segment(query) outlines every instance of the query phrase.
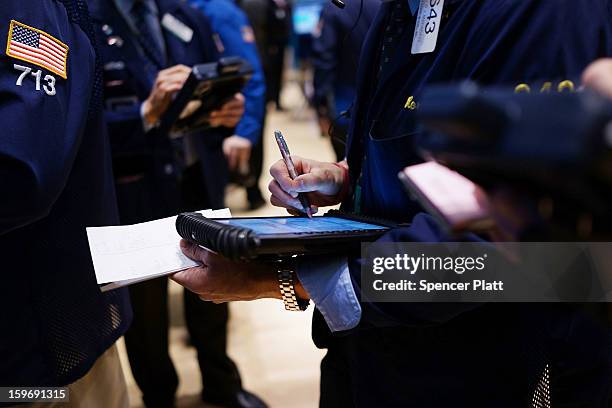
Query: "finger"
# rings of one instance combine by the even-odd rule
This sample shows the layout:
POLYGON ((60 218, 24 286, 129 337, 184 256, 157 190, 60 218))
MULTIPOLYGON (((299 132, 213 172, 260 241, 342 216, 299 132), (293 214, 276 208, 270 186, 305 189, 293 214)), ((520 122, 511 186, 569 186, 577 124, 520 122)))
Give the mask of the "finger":
POLYGON ((287 177, 289 177, 289 174, 286 166, 283 160, 278 160, 271 166, 269 172, 271 176, 275 179, 287 177))
POLYGON ((236 149, 232 149, 229 158, 229 162, 230 168, 231 170, 235 170, 237 166, 238 157, 237 154, 236 149))
POLYGON ((281 160, 274 165, 270 169, 270 173, 274 180, 285 193, 294 198, 297 197, 297 192, 295 191, 297 186, 291 178, 286 167, 285 163, 281 160))
MULTIPOLYGON (((295 216, 304 217, 305 213, 301 210, 291 209, 287 209, 288 213, 295 216)), ((315 206, 311 206, 311 212, 313 215, 317 213, 318 212, 318 208, 315 206)))
POLYGON ((301 204, 297 198, 290 195, 274 180, 270 182, 268 189, 271 193, 273 198, 277 199, 281 205, 276 205, 278 206, 287 208, 291 207, 296 208, 300 208, 301 204))
POLYGON ((222 111, 233 110, 242 108, 245 104, 243 102, 232 99, 224 104, 219 110, 222 111))
POLYGON ((612 97, 612 59, 602 59, 590 65, 585 71, 583 75, 582 80, 585 86, 588 87, 605 96, 612 97))
POLYGON ((231 144, 229 139, 225 139, 222 145, 222 149, 226 158, 228 158, 233 148, 231 144))
POLYGON ((219 114, 221 114, 227 112, 244 110, 244 98, 240 100, 234 98, 230 100, 223 104, 220 108, 213 111, 212 113, 219 114))
POLYGON ((213 115, 211 111, 210 117, 211 119, 227 121, 230 120, 240 120, 242 117, 243 112, 231 112, 223 113, 219 114, 219 113, 213 115))
POLYGON ((196 267, 194 268, 190 268, 183 271, 178 272, 170 276, 171 279, 177 283, 195 293, 200 293, 205 290, 207 274, 205 269, 201 267, 196 267))
POLYGON ((184 255, 193 260, 197 262, 201 262, 206 265, 207 261, 208 252, 197 245, 183 239, 180 242, 180 248, 184 255))
POLYGON ((328 180, 315 173, 309 173, 300 175, 292 181, 291 190, 287 192, 291 194, 314 192, 318 192, 323 189, 327 187, 328 180))
POLYGON ((191 72, 191 68, 185 65, 181 64, 180 64, 165 69, 160 71, 159 70, 158 77, 163 76, 171 75, 177 73, 189 73, 191 72))
POLYGON ((238 123, 240 119, 241 118, 231 119, 224 118, 220 119, 216 119, 212 118, 209 121, 212 127, 217 127, 222 126, 227 128, 231 128, 235 127, 238 123))
POLYGON ((181 83, 173 82, 175 83, 166 83, 159 86, 158 91, 162 93, 166 96, 168 95, 172 95, 179 91, 182 88, 183 84, 181 83))
POLYGON ((234 128, 239 123, 240 119, 241 118, 234 118, 230 119, 223 119, 219 121, 221 127, 222 126, 228 128, 234 128))
POLYGON ((247 168, 250 160, 250 149, 239 149, 238 152, 239 160, 239 164, 241 168, 247 168))
POLYGON ((289 211, 295 211, 299 214, 300 213, 295 207, 288 205, 284 202, 280 200, 276 197, 271 195, 270 199, 270 203, 275 207, 284 208, 289 211))
POLYGON ((240 107, 236 108, 211 111, 210 114, 211 117, 216 118, 242 116, 244 112, 244 108, 240 107))
POLYGON ((157 89, 163 89, 169 87, 177 87, 181 88, 184 84, 185 82, 185 78, 178 78, 172 77, 174 78, 170 78, 160 81, 157 85, 157 89))
POLYGON ((189 75, 188 73, 182 73, 178 72, 180 73, 175 73, 160 75, 157 77, 154 86, 158 87, 162 84, 167 82, 178 81, 185 82, 189 75))
POLYGON ((301 214, 303 212, 302 209, 301 203, 295 203, 295 205, 291 205, 286 203, 286 202, 280 200, 275 196, 271 196, 270 198, 270 202, 273 206, 287 209, 288 210, 294 210, 301 214))

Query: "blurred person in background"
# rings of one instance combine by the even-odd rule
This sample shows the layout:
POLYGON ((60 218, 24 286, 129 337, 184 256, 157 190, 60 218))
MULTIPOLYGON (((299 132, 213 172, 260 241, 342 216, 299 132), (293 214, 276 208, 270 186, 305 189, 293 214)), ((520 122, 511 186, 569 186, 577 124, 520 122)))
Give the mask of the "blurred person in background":
POLYGON ((227 160, 230 172, 237 176, 233 177, 242 182, 247 189, 247 197, 250 209, 254 210, 266 204, 258 185, 262 157, 261 152, 252 155, 254 150, 261 150, 266 103, 266 89, 262 67, 258 53, 255 33, 245 13, 231 0, 190 0, 191 4, 200 9, 207 17, 211 24, 216 45, 221 57, 238 56, 248 61, 254 70, 254 74, 242 91, 246 99, 245 104, 245 114, 234 130, 234 134, 223 141, 223 150, 227 160))
POLYGON ((297 81, 303 94, 304 102, 302 109, 311 106, 314 94, 312 61, 313 57, 313 39, 317 32, 318 25, 324 5, 326 4, 326 0, 296 0, 293 7, 291 44, 293 48, 293 63, 295 71, 297 75, 297 81))
POLYGON ((280 99, 284 69, 285 51, 289 42, 291 30, 291 22, 292 10, 291 3, 287 0, 268 0, 266 23, 266 43, 263 60, 266 79, 267 93, 266 102, 273 102, 276 109, 282 112, 283 108, 280 99))
POLYGON ((362 1, 348 1, 345 8, 341 9, 330 3, 324 6, 319 23, 314 35, 313 48, 314 83, 314 95, 313 102, 318 118, 321 133, 324 137, 329 137, 338 161, 344 160, 345 154, 345 145, 350 119, 349 109, 355 97, 356 91, 356 67, 364 40, 372 22, 380 6, 380 0, 364 0, 362 1))
MULTIPOLYGON (((288 43, 291 24, 291 4, 283 0, 276 1, 272 0, 242 0, 237 3, 244 11, 248 17, 254 32, 256 45, 259 52, 260 60, 264 73, 266 89, 266 105, 271 101, 275 102, 276 109, 280 109, 280 93, 282 86, 285 50, 288 43)), ((264 201, 259 185, 263 167, 264 156, 265 124, 267 108, 262 123, 262 135, 259 142, 253 146, 251 153, 249 175, 243 183, 246 187, 249 208, 253 210, 261 207, 264 201)))
MULTIPOLYGON (((178 0, 92 0, 90 6, 103 63, 106 116, 113 156, 113 165, 121 223, 132 224, 174 215, 181 211, 223 207, 227 172, 227 165, 222 148, 225 138, 232 135, 244 112, 244 97, 239 94, 210 115, 211 128, 175 138, 157 130, 157 124, 188 77, 193 65, 217 61, 219 57, 209 22, 200 11, 178 0)), ((168 350, 168 281, 165 277, 129 286, 134 312, 134 320, 125 337, 127 352, 134 377, 142 392, 143 401, 147 407, 173 407, 179 380, 168 350)), ((186 291, 183 296, 186 323, 192 345, 196 348, 203 384, 202 401, 228 407, 265 407, 264 403, 256 396, 243 390, 238 369, 226 353, 228 307, 200 301, 198 297, 186 291)))

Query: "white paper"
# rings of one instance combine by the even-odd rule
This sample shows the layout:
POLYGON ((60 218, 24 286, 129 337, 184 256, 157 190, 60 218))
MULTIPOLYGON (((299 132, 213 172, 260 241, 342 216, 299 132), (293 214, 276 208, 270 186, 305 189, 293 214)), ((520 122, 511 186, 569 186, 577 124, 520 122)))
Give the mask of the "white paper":
MULTIPOLYGON (((98 285, 109 284, 102 289, 108 290, 165 275, 192 267, 197 266, 197 263, 184 256, 180 249, 179 243, 181 238, 176 231, 175 223, 177 216, 139 224, 124 226, 92 227, 86 229, 97 281, 98 285)), ((229 209, 207 210, 199 212, 209 218, 231 218, 231 213, 229 209)))

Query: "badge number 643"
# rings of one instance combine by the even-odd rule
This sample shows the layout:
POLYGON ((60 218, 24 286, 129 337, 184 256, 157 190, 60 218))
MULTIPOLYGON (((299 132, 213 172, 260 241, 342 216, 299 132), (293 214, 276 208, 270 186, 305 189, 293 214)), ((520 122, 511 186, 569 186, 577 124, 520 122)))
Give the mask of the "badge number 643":
POLYGON ((21 72, 16 82, 16 86, 22 86, 25 79, 29 75, 35 78, 37 91, 44 91, 48 96, 52 96, 56 95, 56 78, 51 75, 45 75, 43 79, 43 73, 40 69, 35 71, 34 72, 32 68, 16 64, 14 64, 14 69, 21 72), (42 82, 46 82, 43 84, 42 82))

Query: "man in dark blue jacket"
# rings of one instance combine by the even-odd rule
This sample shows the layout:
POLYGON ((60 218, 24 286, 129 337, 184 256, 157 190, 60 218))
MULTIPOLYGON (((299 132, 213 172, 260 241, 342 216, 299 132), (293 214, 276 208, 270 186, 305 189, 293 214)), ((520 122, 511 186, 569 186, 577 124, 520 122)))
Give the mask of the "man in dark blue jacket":
POLYGON ((61 386, 71 384, 71 401, 74 406, 127 406, 126 388, 114 344, 131 323, 131 312, 126 290, 118 290, 102 294, 97 285, 84 228, 91 226, 112 225, 118 222, 109 150, 101 108, 101 68, 96 57, 93 35, 85 4, 78 0, 25 2, 9 0, 3 2, 0 11, 2 53, 0 57, 0 139, 0 176, 3 192, 0 201, 0 256, 2 260, 3 279, 0 300, 0 386, 61 386))
MULTIPOLYGON (((606 331, 570 305, 546 306, 519 304, 508 305, 371 303, 360 301, 360 260, 337 257, 311 259, 279 268, 277 279, 272 268, 263 264, 247 264, 240 270, 238 265, 184 242, 185 253, 202 261, 204 266, 177 274, 174 279, 208 299, 219 301, 241 298, 282 297, 275 287, 292 270, 292 285, 284 284, 284 299, 288 299, 286 286, 293 286, 293 296, 312 299, 321 313, 316 313, 312 332, 316 344, 329 350, 322 364, 321 406, 509 407, 544 406, 536 397, 543 387, 552 397, 552 405, 607 407, 612 382, 606 331), (244 278, 259 277, 251 288, 244 284, 244 278), (235 295, 218 296, 219 288, 235 295)), ((367 37, 360 61, 357 97, 355 101, 345 163, 322 163, 293 157, 297 168, 305 173, 292 181, 282 162, 273 166, 272 203, 295 210, 301 208, 297 192, 308 192, 312 204, 322 206, 343 202, 345 210, 412 223, 410 227, 395 229, 382 239, 395 242, 408 241, 439 242, 448 239, 436 223, 405 195, 396 174, 405 167, 422 161, 413 147, 413 139, 419 132, 416 117, 421 92, 427 84, 472 79, 486 85, 498 84, 534 91, 562 91, 575 88, 583 70, 593 59, 612 53, 612 26, 608 1, 524 1, 399 0, 384 3, 367 37)))
MULTIPOLYGON (((113 156, 113 165, 121 220, 121 224, 131 224, 173 215, 181 211, 223 207, 227 172, 227 165, 222 149, 223 140, 232 134, 244 111, 244 96, 238 95, 219 110, 211 113, 211 129, 173 138, 157 130, 155 126, 187 78, 193 65, 217 61, 219 53, 208 21, 200 11, 178 0, 96 0, 89 3, 104 65, 105 110, 113 156)), ((166 277, 130 286, 135 321, 126 334, 126 345, 133 374, 142 391, 145 404, 149 407, 169 407, 173 405, 178 384, 178 378, 168 350, 168 298, 166 277)), ((205 401, 225 406, 264 406, 257 397, 243 390, 237 367, 226 354, 228 306, 203 302, 195 295, 184 292, 185 318, 191 341, 197 350, 203 383, 202 397, 205 401)))
POLYGON ((356 91, 356 67, 364 40, 372 22, 376 15, 380 4, 380 0, 366 0, 362 1, 349 1, 342 10, 329 2, 322 11, 318 27, 314 35, 313 46, 314 88, 314 98, 313 102, 318 116, 321 134, 330 138, 338 161, 345 159, 345 144, 350 120, 348 111, 355 97, 356 91), (328 134, 331 128, 333 134, 328 134))

